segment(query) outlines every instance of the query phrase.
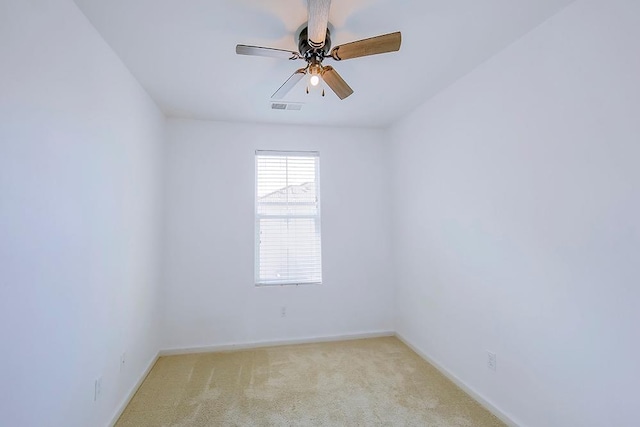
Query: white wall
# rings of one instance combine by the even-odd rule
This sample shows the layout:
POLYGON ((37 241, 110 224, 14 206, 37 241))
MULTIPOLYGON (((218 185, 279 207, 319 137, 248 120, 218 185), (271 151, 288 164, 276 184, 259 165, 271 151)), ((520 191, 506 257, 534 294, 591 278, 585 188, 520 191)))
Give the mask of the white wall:
POLYGON ((397 329, 405 338, 523 426, 637 426, 640 373, 640 167, 640 1, 578 1, 424 105, 390 130, 393 159, 395 205, 393 219, 397 296, 397 329), (488 371, 486 349, 497 353, 497 372, 488 371))
POLYGON ((107 424, 158 350, 158 297, 157 286, 161 151, 165 118, 73 3, 65 0, 3 0, 0 4, 0 336, 0 424, 10 426, 98 426, 107 424), (101 400, 93 402, 94 381, 100 375, 103 379, 101 400), (125 372, 119 373, 120 353, 127 351, 125 372))
POLYGON ((164 347, 168 349, 304 339, 316 337, 389 331, 393 329, 393 290, 387 268, 389 256, 389 190, 386 146, 378 130, 335 129, 169 120, 166 153, 165 243, 164 347), (320 156, 322 228, 323 285, 254 287, 254 157, 256 149, 293 150, 319 150, 320 156), (280 317, 283 305, 287 308, 286 318, 280 317))

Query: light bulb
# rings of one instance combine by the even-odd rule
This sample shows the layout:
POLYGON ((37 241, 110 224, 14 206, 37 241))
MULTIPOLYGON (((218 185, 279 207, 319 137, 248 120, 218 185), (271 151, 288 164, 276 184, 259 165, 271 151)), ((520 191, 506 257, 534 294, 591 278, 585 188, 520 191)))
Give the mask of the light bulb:
POLYGON ((317 86, 319 82, 319 76, 317 75, 312 75, 310 78, 310 82, 312 86, 317 86))

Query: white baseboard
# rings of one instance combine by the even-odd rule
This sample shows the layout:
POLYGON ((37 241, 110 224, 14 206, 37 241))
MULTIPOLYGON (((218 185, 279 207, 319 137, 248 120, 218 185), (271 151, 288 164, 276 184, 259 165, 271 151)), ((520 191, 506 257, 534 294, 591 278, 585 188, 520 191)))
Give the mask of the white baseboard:
POLYGON ((134 385, 129 392, 122 401, 108 425, 111 427, 113 427, 116 423, 141 385, 161 355, 158 352, 152 359, 138 380, 134 385))
POLYGON ((480 404, 506 424, 510 427, 517 427, 520 426, 505 413, 493 404, 451 372, 445 368, 431 357, 422 351, 400 334, 396 332, 395 336, 406 345, 426 361, 432 365, 455 384, 469 395, 480 404))
POLYGON ((205 346, 177 348, 172 348, 160 350, 159 356, 163 356, 198 353, 231 351, 256 348, 289 345, 326 342, 351 340, 382 337, 395 335, 394 331, 389 330, 387 331, 381 331, 341 335, 279 340, 252 342, 224 344, 205 346))

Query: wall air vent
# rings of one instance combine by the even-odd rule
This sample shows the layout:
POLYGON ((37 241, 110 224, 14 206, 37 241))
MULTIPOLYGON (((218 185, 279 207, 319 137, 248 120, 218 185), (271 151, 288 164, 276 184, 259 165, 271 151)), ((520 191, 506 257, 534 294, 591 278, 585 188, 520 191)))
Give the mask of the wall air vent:
POLYGON ((300 111, 302 108, 303 104, 301 103, 294 103, 272 102, 271 105, 271 109, 276 110, 283 110, 300 111))

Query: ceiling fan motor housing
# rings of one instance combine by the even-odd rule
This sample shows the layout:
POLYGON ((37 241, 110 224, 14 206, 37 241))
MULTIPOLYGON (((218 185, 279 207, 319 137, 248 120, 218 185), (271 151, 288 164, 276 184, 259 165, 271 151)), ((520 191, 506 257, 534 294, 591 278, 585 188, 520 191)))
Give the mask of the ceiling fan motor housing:
POLYGON ((308 61, 315 57, 318 61, 322 61, 329 51, 331 46, 330 33, 328 28, 326 34, 325 42, 323 46, 319 48, 315 48, 310 45, 308 39, 308 29, 306 26, 301 32, 299 36, 298 47, 300 54, 308 61))

